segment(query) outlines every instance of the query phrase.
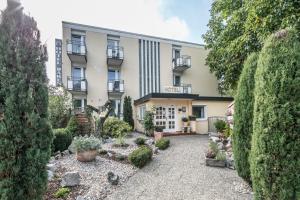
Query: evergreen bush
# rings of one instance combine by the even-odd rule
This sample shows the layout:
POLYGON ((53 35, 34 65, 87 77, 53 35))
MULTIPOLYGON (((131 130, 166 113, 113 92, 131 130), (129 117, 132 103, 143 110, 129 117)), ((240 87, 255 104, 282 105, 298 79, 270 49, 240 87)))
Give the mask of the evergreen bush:
POLYGON ((251 147, 251 138, 253 131, 253 120, 254 98, 254 90, 255 82, 254 78, 257 66, 258 54, 253 52, 248 58, 245 63, 238 85, 237 94, 235 97, 234 110, 235 108, 234 119, 234 123, 233 145, 233 149, 235 161, 235 166, 237 170, 239 176, 249 183, 251 182, 250 173, 249 155, 251 147))
POLYGON ((160 138, 162 139, 157 140, 155 144, 156 148, 157 147, 159 148, 157 149, 164 150, 168 148, 170 144, 170 140, 165 138, 160 138))
POLYGON ((68 131, 72 134, 73 137, 80 136, 81 134, 80 126, 75 116, 72 116, 69 121, 67 127, 68 131))
POLYGON ((255 95, 252 143, 250 157, 250 161, 251 177, 255 194, 255 199, 268 199, 293 200, 300 199, 300 162, 299 158, 300 146, 300 116, 299 112, 300 98, 300 51, 299 32, 292 29, 288 29, 279 31, 268 38, 260 54, 255 79, 255 95))
POLYGON ((132 129, 134 128, 133 111, 132 112, 131 98, 130 96, 126 96, 124 97, 123 112, 123 120, 129 124, 132 128, 132 129))
POLYGON ((145 138, 140 137, 135 139, 135 143, 140 146, 140 145, 144 145, 146 140, 145 139, 145 138))
POLYGON ((155 127, 153 121, 154 115, 153 117, 153 112, 149 111, 146 111, 145 113, 143 125, 145 130, 145 134, 148 136, 153 136, 154 134, 154 129, 155 127))
POLYGON ((69 129, 64 128, 61 128, 57 129, 53 129, 54 137, 53 144, 53 148, 54 152, 61 151, 61 152, 67 149, 69 149, 68 148, 72 142, 72 134, 67 130, 69 129))
POLYGON ((0 110, 2 110, 0 116, 0 199, 11 200, 31 200, 41 199, 47 188, 47 181, 48 177, 46 166, 50 158, 51 152, 51 147, 53 135, 48 118, 48 94, 46 69, 47 53, 46 47, 40 43, 40 34, 35 21, 32 17, 23 14, 21 5, 16 1, 7 1, 7 8, 1 12, 0 21, 0 110))
POLYGON ((128 160, 135 166, 139 168, 141 168, 145 166, 152 158, 152 151, 149 147, 145 146, 142 146, 140 147, 132 152, 133 153, 129 154, 128 160))
POLYGON ((220 119, 216 120, 216 123, 215 121, 214 125, 217 131, 222 133, 224 130, 226 126, 226 122, 223 120, 218 120, 220 119))

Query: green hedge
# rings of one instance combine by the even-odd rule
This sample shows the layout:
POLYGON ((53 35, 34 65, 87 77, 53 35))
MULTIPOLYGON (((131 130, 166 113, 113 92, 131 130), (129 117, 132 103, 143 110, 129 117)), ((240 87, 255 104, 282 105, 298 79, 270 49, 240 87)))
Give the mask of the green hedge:
POLYGON ((300 98, 300 51, 299 32, 289 29, 280 31, 272 35, 267 39, 259 57, 255 81, 255 98, 254 111, 252 144, 250 156, 251 160, 250 165, 251 173, 251 177, 255 194, 255 199, 293 200, 300 199, 300 163, 299 159, 300 145, 300 122, 299 118, 300 98))
POLYGON ((129 154, 128 160, 135 166, 139 168, 141 168, 147 164, 152 158, 152 151, 149 147, 145 146, 142 146, 140 147, 132 152, 133 153, 129 154))
POLYGON ((69 121, 67 127, 66 127, 70 133, 71 133, 73 137, 78 136, 82 135, 81 134, 81 132, 79 124, 77 121, 75 116, 72 116, 69 121))
POLYGON ((124 135, 132 130, 132 127, 127 123, 115 117, 110 117, 106 119, 103 126, 103 134, 107 136, 116 138, 121 137, 125 136, 124 135))
POLYGON ((53 148, 54 152, 58 151, 62 151, 67 150, 72 141, 72 134, 68 131, 69 130, 65 128, 61 128, 59 129, 53 129, 54 137, 55 137, 53 141, 53 148))
POLYGON ((235 166, 240 177, 241 177, 249 183, 251 182, 250 168, 249 159, 249 155, 251 147, 251 138, 253 130, 253 118, 254 96, 254 89, 255 83, 254 78, 257 66, 258 54, 253 52, 248 58, 245 63, 238 85, 237 93, 235 97, 234 110, 235 108, 234 118, 233 143, 233 147, 235 162, 235 166))
POLYGON ((162 139, 157 140, 155 144, 156 148, 157 147, 159 148, 157 149, 164 150, 168 148, 170 144, 170 140, 165 138, 160 138, 162 139))

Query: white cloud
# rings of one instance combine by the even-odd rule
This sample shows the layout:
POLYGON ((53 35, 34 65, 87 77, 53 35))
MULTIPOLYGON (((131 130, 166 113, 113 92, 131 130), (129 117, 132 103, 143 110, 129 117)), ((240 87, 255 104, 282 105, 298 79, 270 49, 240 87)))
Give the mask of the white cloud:
MULTIPOLYGON (((185 21, 176 16, 165 18, 163 14, 164 9, 162 0, 21 0, 21 2, 24 7, 26 13, 28 13, 35 18, 41 31, 42 41, 47 43, 48 47, 49 60, 47 68, 48 75, 52 83, 54 83, 55 78, 54 45, 54 38, 61 38, 61 20, 103 27, 157 36, 181 40, 186 40, 189 36, 189 29, 185 21)), ((6 0, 0 0, 0 9, 5 9, 6 0)))

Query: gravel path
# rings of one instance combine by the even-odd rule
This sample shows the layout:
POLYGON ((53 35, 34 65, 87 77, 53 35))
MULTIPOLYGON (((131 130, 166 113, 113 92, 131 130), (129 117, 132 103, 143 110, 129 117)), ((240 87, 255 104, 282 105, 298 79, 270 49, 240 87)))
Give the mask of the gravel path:
POLYGON ((235 170, 224 168, 215 168, 205 166, 204 153, 207 149, 208 141, 208 136, 181 136, 179 137, 170 137, 171 143, 170 148, 162 152, 157 156, 147 166, 140 170, 112 194, 106 198, 109 200, 154 200, 158 199, 163 200, 244 200, 252 199, 252 193, 244 182, 238 176, 235 170))

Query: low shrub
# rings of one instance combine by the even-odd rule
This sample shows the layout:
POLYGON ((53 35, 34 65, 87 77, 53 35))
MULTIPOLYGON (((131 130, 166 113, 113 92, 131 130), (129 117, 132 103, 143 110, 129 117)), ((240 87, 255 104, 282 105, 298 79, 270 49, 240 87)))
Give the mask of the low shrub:
POLYGON ((101 149, 97 152, 101 155, 106 155, 108 153, 107 150, 103 149, 101 149))
POLYGON ((217 120, 214 124, 215 127, 218 132, 223 132, 226 126, 226 122, 223 120, 217 120))
POLYGON ((159 148, 157 149, 164 150, 168 148, 170 144, 170 140, 165 138, 160 138, 162 139, 157 140, 155 144, 156 148, 157 147, 159 148))
POLYGON ((231 129, 229 124, 226 124, 224 131, 224 135, 226 139, 227 138, 231 136, 233 131, 231 130, 233 129, 231 129))
POLYGON ((61 128, 57 129, 53 129, 54 137, 53 144, 53 148, 54 152, 60 151, 64 151, 64 150, 68 149, 69 145, 72 143, 72 134, 67 130, 69 129, 64 128, 61 128))
POLYGON ((92 150, 98 150, 101 146, 101 141, 97 138, 93 136, 87 137, 88 136, 83 137, 79 136, 81 137, 75 137, 73 141, 75 149, 78 152, 82 152, 92 150))
POLYGON ((209 150, 210 150, 216 155, 217 154, 219 150, 218 149, 217 143, 216 143, 212 141, 210 141, 209 144, 209 150))
POLYGON ((126 134, 132 130, 132 127, 127 123, 115 117, 109 117, 109 118, 105 120, 103 127, 103 134, 106 136, 117 138, 120 137, 125 137, 126 134))
POLYGON ((145 146, 142 146, 140 147, 132 152, 133 153, 129 154, 128 161, 129 159, 130 163, 139 168, 141 168, 147 164, 152 158, 152 151, 149 147, 145 146))
POLYGON ((144 145, 146 140, 144 138, 140 137, 138 138, 136 138, 134 142, 138 145, 141 146, 139 145, 144 145))
POLYGON ((57 198, 63 198, 63 199, 67 198, 69 194, 69 193, 72 191, 68 188, 63 187, 63 188, 58 189, 56 193, 55 191, 54 197, 57 198))

